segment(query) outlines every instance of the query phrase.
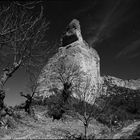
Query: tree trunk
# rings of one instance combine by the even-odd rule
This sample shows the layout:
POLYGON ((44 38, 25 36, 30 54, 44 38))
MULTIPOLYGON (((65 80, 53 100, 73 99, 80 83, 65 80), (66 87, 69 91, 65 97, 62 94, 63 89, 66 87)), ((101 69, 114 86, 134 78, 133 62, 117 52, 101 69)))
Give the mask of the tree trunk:
POLYGON ((84 124, 84 130, 85 128, 84 132, 85 130, 84 135, 85 140, 87 136, 87 124, 84 124))

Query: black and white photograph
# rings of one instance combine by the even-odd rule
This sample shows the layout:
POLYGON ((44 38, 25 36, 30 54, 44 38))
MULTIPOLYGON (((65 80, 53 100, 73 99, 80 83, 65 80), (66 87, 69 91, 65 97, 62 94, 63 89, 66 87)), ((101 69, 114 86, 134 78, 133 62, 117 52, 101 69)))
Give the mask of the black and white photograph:
POLYGON ((140 139, 140 0, 48 0, 1 0, 0 3, 0 140, 4 140, 29 139, 27 140, 38 139, 46 140, 53 139, 83 140, 106 139, 140 139))

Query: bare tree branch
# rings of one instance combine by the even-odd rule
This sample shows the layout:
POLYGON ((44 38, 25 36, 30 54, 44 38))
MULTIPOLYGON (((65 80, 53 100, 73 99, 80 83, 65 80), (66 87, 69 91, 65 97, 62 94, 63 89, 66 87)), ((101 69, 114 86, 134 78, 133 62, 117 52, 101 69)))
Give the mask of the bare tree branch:
MULTIPOLYGON (((43 12, 44 12, 44 8, 41 1, 25 2, 27 3, 15 1, 10 3, 8 6, 3 4, 5 4, 6 3, 1 3, 0 16, 1 21, 0 22, 0 55, 0 60, 1 58, 6 61, 4 62, 3 66, 5 67, 2 72, 0 80, 0 90, 4 91, 4 86, 8 79, 12 77, 17 70, 23 66, 28 67, 31 65, 37 66, 40 63, 38 62, 37 61, 38 58, 41 64, 46 58, 45 53, 50 50, 50 47, 47 42, 44 38, 48 29, 48 23, 44 17, 43 12), (5 65, 9 64, 6 68, 5 65), (7 59, 8 62, 6 62, 7 59)), ((35 91, 35 87, 32 88, 33 92, 32 96, 33 96, 35 91)))

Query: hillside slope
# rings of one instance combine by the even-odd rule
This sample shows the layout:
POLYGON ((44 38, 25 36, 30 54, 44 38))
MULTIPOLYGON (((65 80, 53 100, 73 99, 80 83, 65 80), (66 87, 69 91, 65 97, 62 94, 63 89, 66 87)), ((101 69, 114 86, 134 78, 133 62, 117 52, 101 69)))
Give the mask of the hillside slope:
MULTIPOLYGON (((84 132, 83 124, 80 121, 72 119, 70 116, 65 117, 63 121, 62 120, 58 120, 52 121, 52 118, 45 117, 46 109, 46 107, 37 107, 36 110, 35 115, 36 113, 36 121, 25 113, 22 114, 24 114, 22 119, 19 120, 19 123, 15 129, 11 130, 10 129, 8 130, 1 129, 0 132, 0 139, 58 139, 72 137, 70 138, 78 137, 81 133, 85 133, 84 132)), ((103 125, 97 122, 97 121, 93 119, 93 120, 90 124, 88 131, 88 135, 92 134, 93 136, 95 133, 95 137, 98 138, 108 138, 109 136, 109 129, 103 125), (106 134, 103 133, 106 132, 106 134)))

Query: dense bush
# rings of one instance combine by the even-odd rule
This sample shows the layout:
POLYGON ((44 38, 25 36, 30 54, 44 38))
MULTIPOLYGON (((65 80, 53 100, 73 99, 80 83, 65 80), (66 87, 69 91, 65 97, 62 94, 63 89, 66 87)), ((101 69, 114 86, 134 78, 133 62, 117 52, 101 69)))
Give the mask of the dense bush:
POLYGON ((125 123, 128 120, 139 119, 140 113, 140 101, 140 91, 138 90, 134 90, 122 87, 113 86, 108 88, 107 93, 106 95, 102 95, 98 100, 98 102, 102 101, 101 106, 100 104, 101 110, 99 114, 100 114, 97 119, 99 121, 104 124, 109 126, 110 127, 122 127, 125 123))
POLYGON ((51 95, 51 96, 45 99, 45 101, 44 101, 48 108, 48 112, 47 113, 49 117, 53 117, 53 120, 57 119, 57 120, 61 119, 63 115, 65 112, 64 107, 63 109, 63 104, 61 94, 54 94, 56 95, 51 95))
POLYGON ((45 105, 44 102, 43 97, 41 96, 36 96, 38 97, 34 97, 32 101, 32 105, 45 105))

